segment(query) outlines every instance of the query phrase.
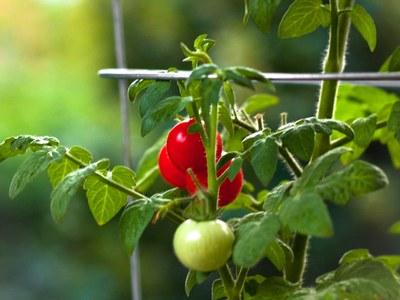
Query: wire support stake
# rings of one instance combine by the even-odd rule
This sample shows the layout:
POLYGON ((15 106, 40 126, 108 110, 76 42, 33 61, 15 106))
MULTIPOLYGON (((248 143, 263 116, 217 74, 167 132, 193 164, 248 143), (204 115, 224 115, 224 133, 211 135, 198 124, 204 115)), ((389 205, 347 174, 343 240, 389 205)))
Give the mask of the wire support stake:
MULTIPOLYGON (((383 73, 371 72, 358 72, 356 73, 275 73, 263 73, 264 77, 278 84, 318 84, 322 80, 334 80, 347 81, 352 83, 389 87, 400 88, 400 72, 383 73)), ((168 80, 186 80, 190 75, 192 71, 182 71, 168 72, 168 70, 133 69, 121 68, 114 69, 103 69, 98 72, 98 75, 103 78, 132 80, 141 79, 168 80)))
MULTIPOLYGON (((127 88, 127 80, 124 78, 118 78, 118 83, 120 103, 120 108, 122 131, 123 155, 124 164, 130 168, 132 167, 131 150, 131 144, 130 121, 128 105, 127 88)), ((126 68, 126 60, 122 12, 120 0, 112 0, 112 10, 115 46, 116 61, 118 69, 126 68)), ((139 249, 137 246, 130 259, 131 286, 132 296, 132 300, 141 300, 140 266, 139 255, 139 249)), ((132 199, 128 199, 129 202, 132 199)))

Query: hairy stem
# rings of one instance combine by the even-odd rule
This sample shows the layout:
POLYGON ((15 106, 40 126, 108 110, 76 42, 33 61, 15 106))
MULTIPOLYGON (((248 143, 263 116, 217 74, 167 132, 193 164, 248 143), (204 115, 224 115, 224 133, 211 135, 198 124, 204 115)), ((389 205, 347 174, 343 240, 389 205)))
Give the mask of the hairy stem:
MULTIPOLYGON (((327 54, 323 68, 323 73, 338 72, 342 72, 345 65, 345 55, 351 22, 350 16, 347 13, 339 14, 338 0, 330 0, 331 14, 331 22, 329 40, 329 44, 327 54)), ((288 265, 287 272, 287 279, 292 282, 302 282, 306 262, 309 237, 301 234, 296 234, 293 243, 294 259, 293 263, 288 265)), ((324 81, 322 85, 316 114, 317 118, 332 118, 334 114, 335 105, 338 87, 338 81, 324 81)), ((330 140, 327 135, 317 134, 314 151, 312 159, 315 159, 330 149, 330 140)), ((340 9, 350 9, 353 7, 355 0, 342 0, 340 9)))
POLYGON ((210 196, 210 214, 214 215, 217 209, 218 189, 217 175, 216 166, 216 138, 217 134, 218 112, 218 105, 216 104, 211 105, 210 113, 208 138, 208 142, 205 146, 206 153, 207 165, 208 192, 210 196))
POLYGON ((237 286, 237 281, 234 280, 231 272, 228 265, 225 265, 218 270, 218 271, 225 290, 226 294, 228 300, 240 300, 242 299, 241 295, 241 291, 244 283, 244 279, 247 275, 247 271, 243 273, 242 271, 240 282, 241 285, 240 290, 238 284, 237 286))

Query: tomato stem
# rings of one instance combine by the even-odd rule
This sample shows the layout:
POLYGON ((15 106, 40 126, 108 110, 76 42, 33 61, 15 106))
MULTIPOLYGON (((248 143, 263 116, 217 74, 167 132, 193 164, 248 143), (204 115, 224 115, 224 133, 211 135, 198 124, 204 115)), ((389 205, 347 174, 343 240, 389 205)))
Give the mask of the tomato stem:
POLYGON ((209 198, 210 203, 209 207, 210 211, 209 212, 211 216, 215 214, 217 210, 218 188, 217 176, 216 165, 216 139, 217 135, 218 113, 218 104, 212 104, 210 108, 210 116, 208 130, 209 128, 208 137, 208 143, 205 143, 206 156, 207 162, 207 168, 208 192, 210 196, 209 198))
MULTIPOLYGON (((323 68, 323 73, 338 72, 342 72, 345 65, 345 56, 351 21, 349 14, 339 14, 338 0, 330 0, 331 16, 331 20, 328 49, 323 68)), ((307 258, 307 252, 309 241, 309 237, 301 234, 296 234, 293 241, 294 261, 288 264, 286 270, 286 278, 292 282, 302 282, 307 258)), ((321 119, 333 117, 336 103, 338 86, 338 81, 323 81, 319 98, 316 116, 321 119)), ((330 149, 330 139, 328 135, 317 134, 314 151, 311 160, 315 159, 330 149)), ((341 8, 350 9, 354 6, 355 0, 345 0, 340 2, 341 8)))

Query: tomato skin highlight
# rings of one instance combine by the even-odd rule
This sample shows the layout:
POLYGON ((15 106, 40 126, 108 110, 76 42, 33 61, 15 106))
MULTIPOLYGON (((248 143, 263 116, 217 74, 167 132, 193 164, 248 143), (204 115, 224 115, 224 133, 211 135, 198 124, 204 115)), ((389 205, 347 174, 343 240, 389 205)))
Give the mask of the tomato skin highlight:
MULTIPOLYGON (((234 201, 241 191, 243 186, 243 172, 244 171, 240 170, 231 182, 227 177, 220 186, 218 197, 218 206, 222 207, 227 205, 234 201)), ((192 179, 189 174, 186 174, 186 189, 190 195, 194 195, 197 190, 195 185, 192 179)), ((206 188, 208 187, 207 178, 207 173, 202 172, 200 173, 195 173, 196 176, 200 184, 206 188)), ((219 169, 218 176, 222 174, 229 166, 231 162, 229 162, 219 169)))
MULTIPOLYGON (((207 167, 205 149, 199 133, 188 133, 189 126, 197 122, 193 119, 189 119, 178 123, 171 129, 167 137, 167 150, 171 161, 180 169, 184 172, 190 167, 193 171, 206 171, 207 167)), ((217 160, 221 157, 222 149, 222 139, 219 133, 217 133, 216 160, 217 160)))
POLYGON ((224 222, 220 220, 203 221, 199 222, 189 219, 179 225, 174 235, 173 245, 176 256, 181 263, 189 269, 197 271, 206 272, 214 271, 223 266, 232 254, 232 248, 234 241, 234 234, 231 228, 224 222))
POLYGON ((186 184, 186 174, 181 170, 174 165, 170 159, 167 151, 167 147, 164 145, 161 150, 159 154, 158 161, 158 166, 160 173, 162 177, 165 181, 173 186, 181 188, 185 188, 186 184))

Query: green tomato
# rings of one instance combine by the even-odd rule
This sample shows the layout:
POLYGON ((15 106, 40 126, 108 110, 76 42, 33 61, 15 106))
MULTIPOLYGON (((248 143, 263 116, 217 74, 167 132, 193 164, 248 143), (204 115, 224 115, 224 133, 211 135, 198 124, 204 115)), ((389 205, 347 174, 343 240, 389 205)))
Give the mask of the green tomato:
POLYGON ((217 270, 219 268, 224 265, 231 255, 234 238, 233 230, 224 222, 220 220, 203 221, 199 222, 189 219, 182 223, 177 229, 175 233, 173 243, 176 256, 183 265, 192 270, 206 272, 217 270))

